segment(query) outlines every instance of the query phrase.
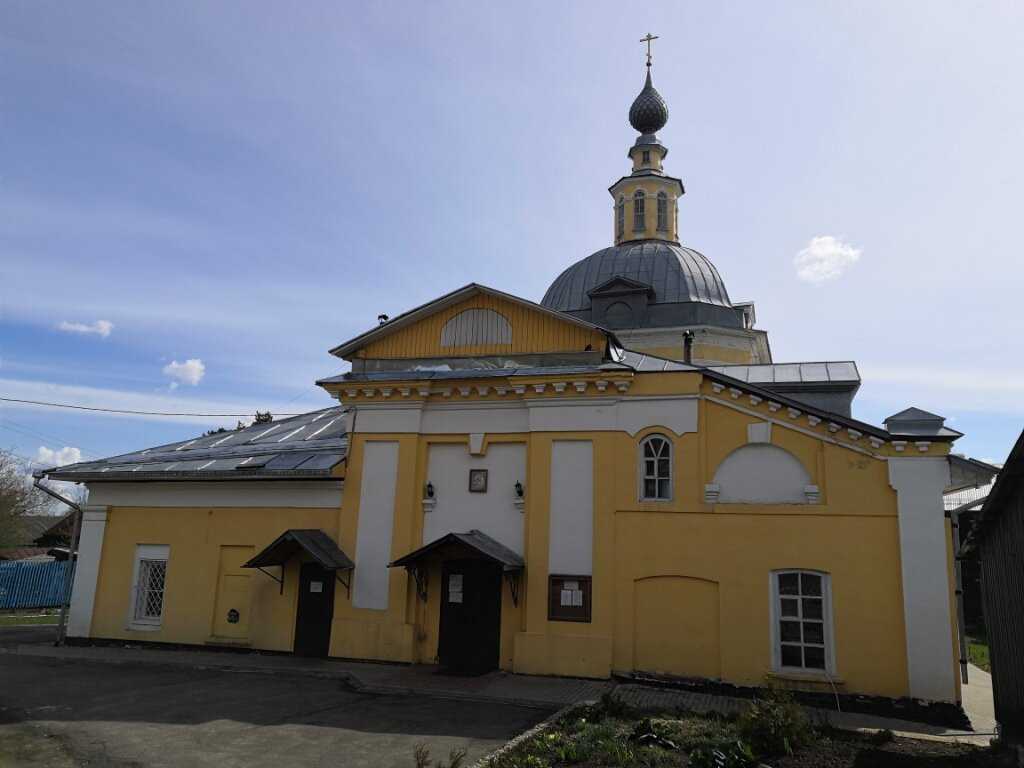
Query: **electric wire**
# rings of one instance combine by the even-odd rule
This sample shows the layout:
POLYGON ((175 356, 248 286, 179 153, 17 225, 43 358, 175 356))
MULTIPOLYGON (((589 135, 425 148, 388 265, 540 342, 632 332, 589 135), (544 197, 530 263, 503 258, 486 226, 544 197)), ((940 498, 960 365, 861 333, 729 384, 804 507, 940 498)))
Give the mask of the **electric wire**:
MULTIPOLYGON (((0 401, 35 405, 45 407, 63 408, 93 412, 150 416, 173 417, 250 418, 254 414, 248 413, 206 413, 141 411, 137 410, 105 408, 23 399, 0 397, 0 401)), ((278 413, 274 416, 298 416, 302 413, 278 413)))

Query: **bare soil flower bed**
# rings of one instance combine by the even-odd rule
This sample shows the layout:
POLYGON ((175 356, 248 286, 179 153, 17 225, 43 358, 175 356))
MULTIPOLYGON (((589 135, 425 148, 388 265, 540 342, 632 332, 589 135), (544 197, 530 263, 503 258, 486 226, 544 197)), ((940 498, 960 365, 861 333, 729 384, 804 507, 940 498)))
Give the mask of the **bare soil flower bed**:
POLYGON ((597 704, 575 710, 485 763, 490 768, 540 768, 626 766, 650 766, 702 768, 741 768, 767 765, 776 768, 1006 768, 1016 765, 1010 753, 966 744, 895 737, 890 732, 860 733, 837 730, 825 724, 812 725, 790 695, 770 692, 752 702, 750 711, 740 716, 700 715, 686 711, 640 711, 608 697, 597 704))

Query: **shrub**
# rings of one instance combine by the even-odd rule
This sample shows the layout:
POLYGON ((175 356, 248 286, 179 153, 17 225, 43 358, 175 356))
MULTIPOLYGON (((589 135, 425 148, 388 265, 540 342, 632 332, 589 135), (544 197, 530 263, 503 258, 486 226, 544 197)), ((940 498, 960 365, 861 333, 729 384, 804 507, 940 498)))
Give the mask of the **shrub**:
POLYGON ((806 715, 788 692, 768 688, 753 701, 749 710, 738 718, 737 729, 740 736, 756 753, 770 757, 790 755, 810 743, 814 737, 814 732, 806 715))
POLYGON ((748 768, 758 766, 760 761, 748 745, 735 741, 716 747, 701 747, 693 751, 690 755, 690 768, 748 768))
POLYGON ((872 745, 883 745, 893 741, 895 737, 893 731, 889 729, 881 729, 871 734, 867 739, 872 745))

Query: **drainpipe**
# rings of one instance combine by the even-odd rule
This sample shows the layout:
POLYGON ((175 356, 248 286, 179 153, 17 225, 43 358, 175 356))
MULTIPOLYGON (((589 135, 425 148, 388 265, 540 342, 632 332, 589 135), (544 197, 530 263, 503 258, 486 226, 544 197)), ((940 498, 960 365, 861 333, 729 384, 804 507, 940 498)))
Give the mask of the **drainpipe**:
POLYGON ((963 599, 961 541, 959 527, 959 515, 984 503, 985 499, 983 498, 965 504, 947 513, 951 520, 952 539, 955 569, 954 570, 954 578, 959 644, 959 659, 962 684, 968 684, 968 663, 965 630, 965 620, 963 599))
POLYGON ((689 365, 692 364, 692 349, 694 337, 694 333, 691 331, 686 331, 683 333, 684 347, 684 362, 689 365))
POLYGON ((81 506, 75 503, 42 484, 45 474, 44 470, 33 473, 34 481, 34 487, 70 507, 74 513, 72 534, 69 547, 68 565, 64 577, 62 588, 61 607, 57 636, 54 645, 58 646, 63 645, 66 633, 66 623, 69 606, 73 572, 77 561, 77 555, 83 514, 81 506))

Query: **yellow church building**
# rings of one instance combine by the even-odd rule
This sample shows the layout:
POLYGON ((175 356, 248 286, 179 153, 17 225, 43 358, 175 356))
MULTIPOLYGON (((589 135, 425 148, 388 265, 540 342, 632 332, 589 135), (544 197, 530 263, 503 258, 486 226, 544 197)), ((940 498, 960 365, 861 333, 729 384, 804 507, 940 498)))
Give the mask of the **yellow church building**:
POLYGON ((48 471, 49 477, 88 485, 68 638, 233 647, 343 658, 495 668, 522 673, 604 678, 614 673, 705 680, 951 702, 960 700, 952 538, 941 495, 952 484, 950 445, 959 435, 935 415, 911 408, 874 427, 850 416, 860 374, 852 361, 774 364, 765 331, 756 328, 753 304, 732 302, 712 262, 679 242, 677 215, 684 184, 663 169, 667 150, 658 137, 669 111, 652 84, 648 77, 628 116, 639 135, 629 151, 633 169, 612 185, 614 244, 572 265, 555 278, 540 304, 472 283, 389 320, 330 351, 351 364, 350 372, 318 382, 339 404, 314 413, 48 471))

